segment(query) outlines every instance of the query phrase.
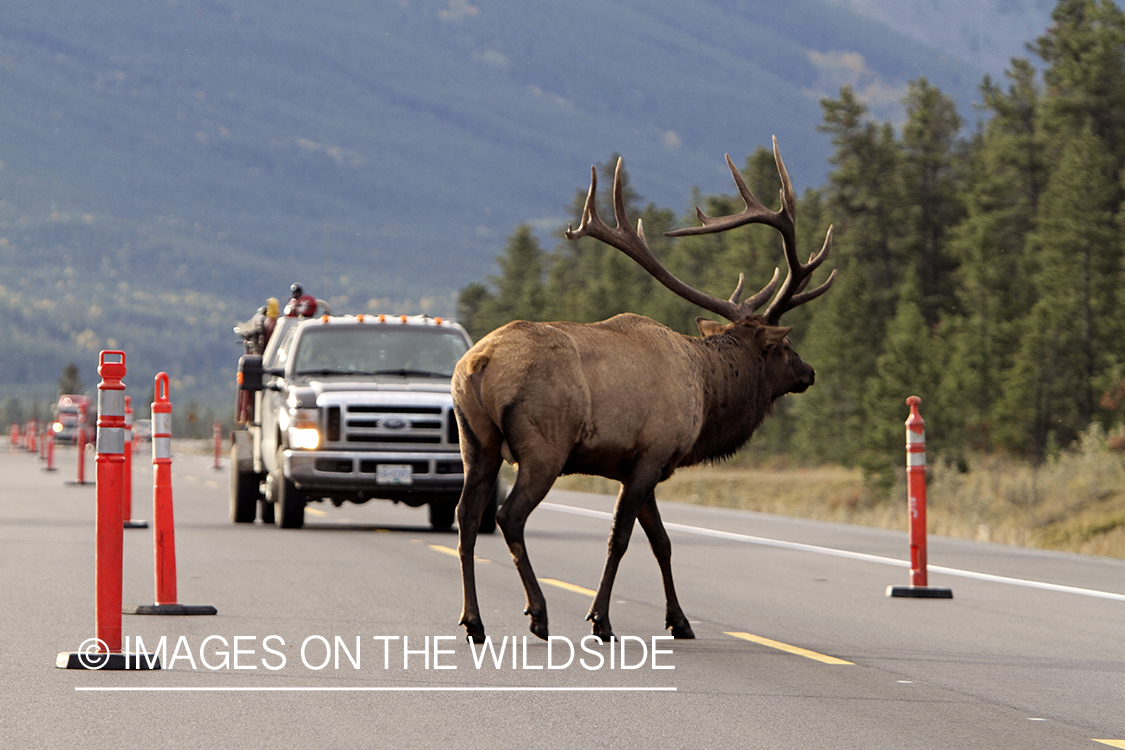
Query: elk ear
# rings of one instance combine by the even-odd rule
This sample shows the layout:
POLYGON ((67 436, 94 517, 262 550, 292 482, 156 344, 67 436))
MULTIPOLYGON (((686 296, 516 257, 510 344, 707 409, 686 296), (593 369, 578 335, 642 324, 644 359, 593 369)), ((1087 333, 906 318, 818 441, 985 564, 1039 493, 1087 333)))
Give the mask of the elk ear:
POLYGON ((763 349, 767 351, 779 345, 792 330, 791 326, 778 327, 774 326, 764 326, 758 329, 758 340, 762 344, 763 349))
POLYGON ((703 317, 697 317, 696 322, 701 334, 705 337, 715 335, 723 331, 726 326, 710 319, 703 317))

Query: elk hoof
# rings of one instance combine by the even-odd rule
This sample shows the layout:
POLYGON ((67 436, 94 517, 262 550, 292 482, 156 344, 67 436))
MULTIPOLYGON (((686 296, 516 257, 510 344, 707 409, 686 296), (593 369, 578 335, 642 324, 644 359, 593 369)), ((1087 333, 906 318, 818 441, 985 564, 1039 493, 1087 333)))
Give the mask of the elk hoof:
POLYGON ((485 642, 485 634, 483 624, 479 617, 471 617, 473 618, 462 619, 459 624, 464 625, 466 629, 466 636, 468 641, 479 644, 485 642))
POLYGON ((680 621, 666 624, 671 630, 672 635, 676 639, 694 639, 695 635, 687 619, 680 621))
POLYGON ((531 620, 529 628, 532 633, 541 639, 547 640, 549 633, 546 612, 541 609, 535 609, 529 608, 524 610, 524 614, 529 616, 531 620))
POLYGON ((603 642, 616 639, 608 619, 601 615, 592 614, 587 615, 587 620, 593 623, 591 631, 593 635, 601 639, 603 642))

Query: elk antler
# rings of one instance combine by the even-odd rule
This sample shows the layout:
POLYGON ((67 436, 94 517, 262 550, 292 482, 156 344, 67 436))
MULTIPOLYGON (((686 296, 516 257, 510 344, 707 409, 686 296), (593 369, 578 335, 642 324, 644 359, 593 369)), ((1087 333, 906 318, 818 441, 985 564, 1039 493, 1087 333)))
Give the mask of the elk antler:
MULTIPOLYGON (((781 233, 788 271, 780 290, 763 315, 768 324, 777 325, 783 313, 819 296, 830 288, 836 276, 835 268, 826 281, 812 290, 804 291, 813 272, 827 256, 831 246, 832 226, 828 229, 822 250, 811 256, 807 264, 801 264, 796 253, 795 230, 795 200, 788 174, 779 152, 776 136, 773 136, 773 151, 782 185, 780 192, 782 208, 777 213, 767 208, 756 199, 728 155, 726 161, 746 208, 740 213, 723 217, 709 217, 697 207, 696 212, 703 226, 688 228, 667 232, 666 236, 676 237, 720 232, 750 223, 762 223, 773 227, 781 233)), ((772 281, 751 299, 769 298, 776 284, 777 270, 772 281)))
POLYGON ((597 189, 597 172, 595 167, 591 167, 591 182, 579 227, 572 230, 569 225, 564 236, 572 240, 585 236, 590 236, 622 251, 644 268, 647 272, 680 297, 733 322, 748 320, 773 292, 780 274, 776 269, 772 280, 764 289, 739 305, 738 299, 742 291, 744 277, 740 274, 736 290, 729 300, 722 300, 694 289, 674 276, 658 261, 649 248, 645 239, 642 222, 638 220, 637 231, 633 231, 625 212, 621 181, 623 160, 619 158, 615 169, 613 200, 617 228, 611 228, 599 218, 595 204, 597 189))

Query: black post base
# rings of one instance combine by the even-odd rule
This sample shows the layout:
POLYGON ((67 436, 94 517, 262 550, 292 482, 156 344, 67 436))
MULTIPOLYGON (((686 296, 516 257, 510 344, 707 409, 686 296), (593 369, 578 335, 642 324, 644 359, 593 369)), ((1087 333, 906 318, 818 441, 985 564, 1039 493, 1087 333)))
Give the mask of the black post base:
POLYGON ((159 656, 140 653, 114 653, 60 652, 56 660, 56 667, 62 669, 103 670, 156 670, 161 669, 159 656))
POLYGON ((952 589, 937 587, 903 586, 888 586, 886 593, 886 597, 905 598, 946 599, 953 599, 952 589))
POLYGON ((132 607, 126 607, 122 609, 123 614, 146 615, 217 615, 217 609, 209 605, 156 604, 150 605, 139 605, 132 607))

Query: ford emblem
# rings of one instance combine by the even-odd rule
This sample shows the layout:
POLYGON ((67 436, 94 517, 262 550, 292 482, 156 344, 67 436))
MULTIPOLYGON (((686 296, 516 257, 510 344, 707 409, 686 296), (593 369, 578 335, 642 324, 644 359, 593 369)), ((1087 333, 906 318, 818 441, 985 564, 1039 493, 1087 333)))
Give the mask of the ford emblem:
POLYGON ((380 420, 379 425, 382 428, 390 430, 399 430, 407 428, 410 424, 405 420, 400 418, 393 417, 380 420))

